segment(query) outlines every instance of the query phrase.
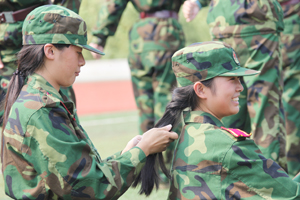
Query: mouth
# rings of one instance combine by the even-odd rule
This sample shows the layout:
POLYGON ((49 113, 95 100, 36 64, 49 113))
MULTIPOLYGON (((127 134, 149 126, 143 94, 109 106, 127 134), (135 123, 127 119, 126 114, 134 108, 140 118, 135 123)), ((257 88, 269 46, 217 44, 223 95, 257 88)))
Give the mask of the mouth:
POLYGON ((78 76, 79 76, 80 72, 79 70, 79 72, 75 72, 75 75, 78 76))
POLYGON ((238 102, 239 101, 239 97, 235 97, 231 99, 235 102, 238 102))

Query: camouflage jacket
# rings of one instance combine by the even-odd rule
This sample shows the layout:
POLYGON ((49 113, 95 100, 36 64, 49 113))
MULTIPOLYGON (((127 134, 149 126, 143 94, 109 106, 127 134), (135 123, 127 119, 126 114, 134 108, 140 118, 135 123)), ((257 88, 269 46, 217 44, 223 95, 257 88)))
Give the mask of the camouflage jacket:
POLYGON ((169 197, 170 200, 181 199, 253 199, 300 199, 300 184, 292 180, 279 165, 270 159, 266 159, 252 140, 244 137, 239 137, 233 136, 229 131, 221 129, 223 125, 220 121, 210 114, 199 111, 183 112, 185 126, 182 132, 176 148, 172 172, 172 179, 169 197))
POLYGON ((210 6, 207 18, 207 22, 211 28, 211 35, 215 38, 225 38, 233 36, 237 37, 244 36, 251 36, 259 34, 263 34, 274 33, 283 31, 284 27, 283 20, 283 12, 281 6, 277 0, 257 0, 223 1, 198 0, 202 6, 210 6))
POLYGON ((139 148, 135 147, 121 155, 120 152, 104 160, 101 159, 97 151, 84 130, 80 125, 76 116, 74 106, 72 102, 67 100, 63 97, 41 76, 35 74, 28 77, 27 84, 23 86, 22 91, 12 107, 6 127, 2 136, 4 141, 4 147, 1 153, 2 159, 2 169, 4 178, 6 194, 13 198, 20 199, 116 199, 131 185, 135 174, 139 173, 144 164, 145 156, 144 152, 139 148))
MULTIPOLYGON (((129 38, 130 42, 130 47, 132 51, 138 53, 149 50, 176 50, 184 46, 184 36, 181 25, 173 18, 164 19, 160 18, 149 17, 149 18, 140 19, 134 24, 130 32, 129 38)), ((108 36, 114 35, 118 26, 121 17, 123 12, 124 11, 129 0, 113 0, 102 6, 99 12, 97 24, 92 33, 95 36, 92 41, 104 47, 108 36)), ((178 12, 184 0, 172 0, 174 1, 156 0, 149 1, 145 0, 130 0, 134 7, 139 13, 143 12, 152 13, 156 11, 167 10, 178 12)))

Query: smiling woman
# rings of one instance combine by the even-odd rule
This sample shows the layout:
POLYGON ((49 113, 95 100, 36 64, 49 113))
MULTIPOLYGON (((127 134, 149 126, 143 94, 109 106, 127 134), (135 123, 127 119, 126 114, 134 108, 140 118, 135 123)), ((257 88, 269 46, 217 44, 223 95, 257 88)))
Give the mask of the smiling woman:
MULTIPOLYGON (((221 121, 223 117, 235 114, 239 111, 238 97, 243 89, 240 82, 240 77, 259 74, 259 72, 241 67, 233 49, 228 45, 222 42, 210 42, 196 43, 177 51, 172 58, 172 68, 176 76, 178 87, 173 92, 172 100, 168 105, 162 118, 157 122, 156 127, 160 127, 169 124, 176 125, 183 115, 184 126, 175 150, 173 167, 171 173, 171 184, 169 195, 169 200, 187 199, 300 199, 300 184, 292 180, 278 164, 270 159, 266 159, 254 142, 249 138, 251 134, 235 129, 225 128, 221 121)), ((141 175, 146 183, 155 177, 150 173, 141 175)), ((154 162, 148 162, 143 170, 152 169, 154 162)), ((299 180, 300 176, 295 179, 299 180)))
POLYGON ((125 192, 144 165, 144 161, 149 154, 160 152, 166 149, 170 142, 178 138, 177 134, 170 131, 171 125, 160 128, 152 129, 140 136, 133 137, 127 144, 123 150, 104 160, 100 156, 89 137, 79 122, 74 103, 65 96, 60 88, 72 85, 79 74, 81 68, 85 63, 82 53, 82 48, 103 55, 105 54, 87 45, 86 24, 80 16, 64 7, 51 5, 39 7, 30 12, 26 18, 22 30, 24 46, 18 55, 18 67, 9 84, 5 105, 4 123, 3 124, 1 158, 6 194, 15 199, 80 199, 84 198, 97 199, 108 199, 117 198, 125 192))

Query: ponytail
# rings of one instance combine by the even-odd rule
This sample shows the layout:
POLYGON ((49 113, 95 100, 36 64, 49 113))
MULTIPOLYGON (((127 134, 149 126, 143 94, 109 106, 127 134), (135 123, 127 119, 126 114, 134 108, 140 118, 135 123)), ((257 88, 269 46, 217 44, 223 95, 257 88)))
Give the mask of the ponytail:
MULTIPOLYGON (((165 112, 160 120, 156 123, 154 127, 159 128, 171 124, 173 128, 179 124, 181 116, 182 111, 187 108, 191 110, 195 110, 199 103, 199 98, 195 93, 193 85, 188 85, 188 86, 177 88, 173 90, 172 96, 172 100, 167 104, 165 112)), ((139 192, 141 194, 145 193, 146 197, 150 195, 155 185, 157 190, 158 189, 160 178, 158 174, 158 167, 157 160, 162 171, 166 176, 167 178, 171 179, 171 177, 165 166, 163 157, 162 152, 159 153, 149 155, 146 159, 146 164, 136 178, 133 184, 133 188, 134 187, 141 183, 141 188, 139 192)), ((213 79, 209 79, 202 82, 201 83, 205 86, 213 90, 213 79)))
POLYGON ((13 104, 16 100, 19 95, 27 77, 29 75, 31 67, 35 69, 34 70, 43 64, 44 51, 43 50, 43 45, 31 45, 27 46, 23 46, 23 47, 20 51, 17 56, 18 59, 17 64, 18 66, 16 72, 14 72, 8 86, 5 101, 1 103, 4 103, 3 127, 2 131, 3 131, 6 125, 9 113, 11 108, 13 104))
MULTIPOLYGON (((17 70, 13 74, 8 86, 7 92, 6 94, 5 101, 0 103, 2 108, 4 103, 3 127, 2 132, 3 132, 6 125, 10 110, 13 104, 16 100, 20 93, 23 86, 26 81, 28 76, 33 74, 33 73, 44 65, 44 45, 25 45, 20 51, 17 56, 18 61, 17 62, 17 70)), ((53 44, 56 48, 60 50, 71 45, 67 44, 53 44)))

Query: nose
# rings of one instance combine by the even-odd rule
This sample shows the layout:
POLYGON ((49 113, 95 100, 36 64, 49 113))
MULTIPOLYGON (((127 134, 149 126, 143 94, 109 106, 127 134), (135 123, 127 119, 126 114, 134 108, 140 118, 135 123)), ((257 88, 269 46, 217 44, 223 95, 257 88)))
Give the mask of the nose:
POLYGON ((243 85, 242 85, 240 80, 239 79, 236 90, 239 92, 242 92, 244 89, 243 85))
POLYGON ((85 60, 82 54, 81 53, 81 57, 79 59, 79 66, 81 67, 85 65, 85 60))

